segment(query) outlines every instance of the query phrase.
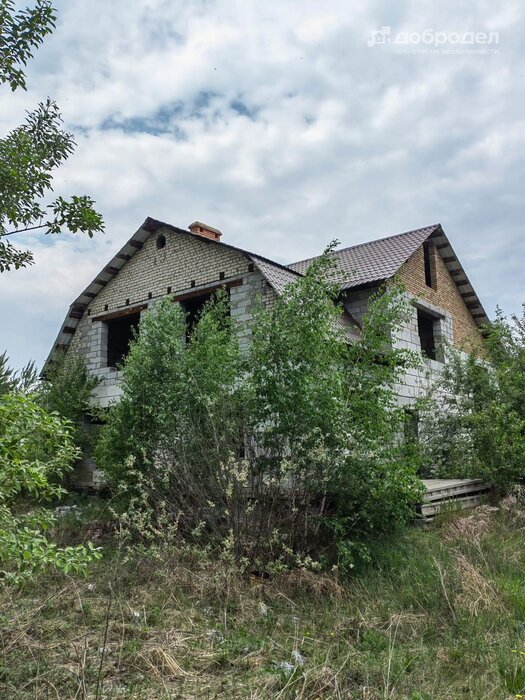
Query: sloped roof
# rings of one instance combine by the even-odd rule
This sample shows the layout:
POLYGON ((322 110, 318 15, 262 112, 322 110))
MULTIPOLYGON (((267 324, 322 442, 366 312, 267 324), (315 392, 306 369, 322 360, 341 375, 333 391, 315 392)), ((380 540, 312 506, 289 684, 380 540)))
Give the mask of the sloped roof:
MULTIPOLYGON (((427 240, 431 238, 457 287, 460 294, 478 326, 484 326, 489 320, 484 308, 457 256, 440 223, 391 236, 334 251, 337 264, 337 276, 341 281, 341 290, 350 289, 382 282, 394 276, 411 255, 427 240)), ((304 274, 316 257, 287 265, 290 269, 304 274)))
MULTIPOLYGON (((50 353, 44 364, 44 370, 56 351, 65 350, 70 344, 79 322, 87 307, 103 288, 141 248, 150 235, 162 228, 184 236, 195 238, 195 234, 191 232, 153 218, 147 217, 141 226, 93 280, 73 302, 70 307, 50 353)), ((198 236, 200 242, 230 249, 241 253, 259 269, 265 278, 278 294, 282 294, 286 285, 301 275, 291 270, 286 266, 261 256, 231 245, 202 236, 198 236)))
MULTIPOLYGON (((418 249, 421 244, 440 228, 439 224, 434 225, 334 251, 333 255, 336 259, 338 270, 343 279, 341 289, 348 289, 384 280, 394 276, 404 262, 418 249)), ((312 262, 318 258, 313 257, 287 266, 294 271, 304 274, 312 262)))
MULTIPOLYGON (((346 290, 383 281, 394 276, 400 268, 425 240, 432 238, 473 317, 480 326, 489 321, 479 299, 440 225, 430 226, 334 251, 338 266, 337 277, 341 279, 341 289, 346 290)), ((193 238, 195 234, 167 223, 148 217, 143 224, 71 305, 44 368, 57 350, 67 349, 86 308, 102 289, 141 248, 150 235, 163 227, 175 233, 193 238)), ((198 238, 206 244, 224 247, 241 253, 257 267, 274 290, 280 295, 289 283, 304 274, 316 257, 296 262, 286 266, 249 251, 205 237, 198 238)), ((339 321, 348 334, 357 334, 356 321, 345 314, 339 321)))
MULTIPOLYGON (((416 251, 425 241, 431 238, 434 244, 457 287, 460 294, 478 326, 485 326, 489 319, 476 293, 440 224, 430 226, 394 235, 384 238, 334 251, 333 255, 337 262, 337 278, 341 280, 341 289, 346 290, 381 282, 394 276, 400 268, 416 251)), ((304 274, 312 262, 318 258, 314 257, 287 265, 292 270, 304 274)))
POLYGON ((279 295, 283 293, 287 285, 291 283, 299 277, 302 276, 301 273, 288 269, 288 267, 280 266, 256 255, 249 254, 250 257, 266 279, 279 295))

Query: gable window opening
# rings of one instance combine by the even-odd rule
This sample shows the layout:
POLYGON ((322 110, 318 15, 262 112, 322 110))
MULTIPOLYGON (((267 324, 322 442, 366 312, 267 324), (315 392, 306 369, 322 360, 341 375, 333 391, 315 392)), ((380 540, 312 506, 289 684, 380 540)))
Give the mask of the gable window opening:
MULTIPOLYGON (((186 341, 189 341, 194 329, 200 318, 207 303, 217 298, 217 291, 215 288, 214 290, 190 297, 180 302, 183 310, 186 316, 186 341)), ((230 291, 228 287, 224 291, 226 292, 228 300, 228 308, 229 304, 230 291)))
POLYGON ((440 320, 418 308, 417 312, 418 332, 422 354, 426 357, 433 360, 442 361, 438 353, 438 345, 440 337, 440 320))
POLYGON ((140 312, 129 314, 106 321, 107 331, 107 366, 116 369, 120 368, 126 357, 129 351, 130 343, 138 332, 140 319, 140 312))
POLYGON ((424 267, 425 281, 426 286, 431 288, 436 289, 436 284, 435 275, 433 269, 432 270, 431 246, 429 242, 425 241, 423 245, 424 267))

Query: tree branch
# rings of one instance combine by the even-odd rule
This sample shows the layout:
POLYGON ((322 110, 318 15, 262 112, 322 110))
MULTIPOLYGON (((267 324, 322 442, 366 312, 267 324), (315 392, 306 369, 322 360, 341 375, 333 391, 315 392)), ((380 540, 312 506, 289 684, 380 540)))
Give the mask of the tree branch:
POLYGON ((22 229, 18 229, 14 231, 4 233, 0 233, 0 238, 12 235, 18 233, 34 230, 39 229, 46 227, 47 224, 42 224, 34 226, 24 228, 22 229))

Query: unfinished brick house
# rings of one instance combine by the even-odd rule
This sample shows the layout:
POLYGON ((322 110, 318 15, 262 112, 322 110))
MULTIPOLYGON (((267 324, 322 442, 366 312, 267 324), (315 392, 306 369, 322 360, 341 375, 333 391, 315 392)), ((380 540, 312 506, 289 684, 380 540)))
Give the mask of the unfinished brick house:
MULTIPOLYGON (((182 305, 191 322, 219 287, 229 292, 231 315, 241 322, 241 343, 249 343, 250 321, 258 298, 267 305, 307 269, 313 258, 285 266, 261 256, 221 242, 221 232, 197 221, 185 230, 148 217, 140 228, 71 305, 46 364, 60 351, 77 353, 83 357, 89 371, 101 380, 94 393, 98 402, 103 408, 119 398, 120 364, 125 357, 134 329, 138 328, 141 315, 161 298, 168 296, 182 305)), ((441 354, 440 343, 443 339, 460 348, 481 339, 481 328, 488 319, 481 304, 441 226, 438 224, 335 251, 335 255, 342 275, 341 296, 345 310, 342 321, 350 339, 359 333, 359 324, 366 310, 368 298, 383 282, 396 276, 404 283, 413 305, 412 317, 395 341, 401 346, 421 351, 425 358, 425 369, 408 373, 398 388, 399 402, 409 406, 420 393, 430 372, 439 371, 445 358, 441 354)), ((83 486, 94 486, 98 475, 94 465, 89 465, 79 480, 83 486)))

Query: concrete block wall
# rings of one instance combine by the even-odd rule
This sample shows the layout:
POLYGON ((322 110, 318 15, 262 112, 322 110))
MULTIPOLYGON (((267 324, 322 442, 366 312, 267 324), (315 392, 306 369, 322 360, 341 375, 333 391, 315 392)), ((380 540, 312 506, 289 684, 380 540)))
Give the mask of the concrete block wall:
MULTIPOLYGON (((407 296, 411 303, 411 315, 408 321, 398 332, 394 340, 394 346, 420 353, 421 345, 418 330, 418 322, 417 313, 418 307, 434 317, 434 335, 437 346, 437 356, 440 356, 439 343, 445 340, 450 343, 452 342, 454 325, 452 316, 448 311, 408 292, 407 296)), ((422 356, 421 367, 408 370, 396 387, 399 403, 408 407, 425 394, 430 383, 438 379, 444 365, 443 361, 434 360, 422 356)), ((442 353, 441 359, 446 359, 442 353)))
POLYGON ((182 292, 187 289, 196 288, 215 282, 219 283, 219 276, 222 272, 225 280, 236 278, 248 271, 248 266, 250 262, 244 254, 219 245, 210 244, 197 236, 185 236, 166 229, 161 229, 146 240, 142 247, 124 266, 121 270, 98 294, 89 307, 90 316, 102 314, 106 311, 110 311, 147 302, 150 294, 153 299, 171 293, 182 292), (161 235, 167 240, 163 249, 157 249, 157 239, 161 235))
POLYGON ((246 346, 249 341, 251 317, 259 299, 266 306, 277 296, 263 276, 243 253, 203 242, 197 237, 180 236, 168 230, 161 230, 166 239, 166 245, 159 250, 156 245, 157 234, 153 235, 144 243, 143 247, 101 291, 89 305, 78 325, 69 350, 82 356, 89 372, 101 380, 93 392, 100 407, 107 407, 121 396, 121 372, 107 365, 107 325, 103 319, 105 314, 140 306, 142 315, 163 297, 202 291, 230 282, 236 282, 230 289, 231 316, 238 322, 242 346, 246 346))
MULTIPOLYGON (((436 344, 445 339, 452 344, 454 336, 454 320, 452 315, 448 310, 417 295, 407 292, 407 297, 411 304, 411 317, 393 340, 395 347, 411 350, 421 354, 421 345, 418 330, 417 309, 420 308, 430 314, 435 316, 435 332, 436 344)), ((430 382, 435 381, 442 369, 444 363, 424 357, 420 368, 407 371, 395 388, 399 404, 409 406, 426 393, 430 382)), ((345 307, 360 324, 366 312, 371 295, 377 291, 377 286, 349 292, 344 302, 345 307)))
POLYGON ((361 323, 367 310, 370 296, 376 292, 378 288, 368 288, 360 290, 354 291, 349 291, 344 301, 344 307, 353 317, 357 321, 361 323))

